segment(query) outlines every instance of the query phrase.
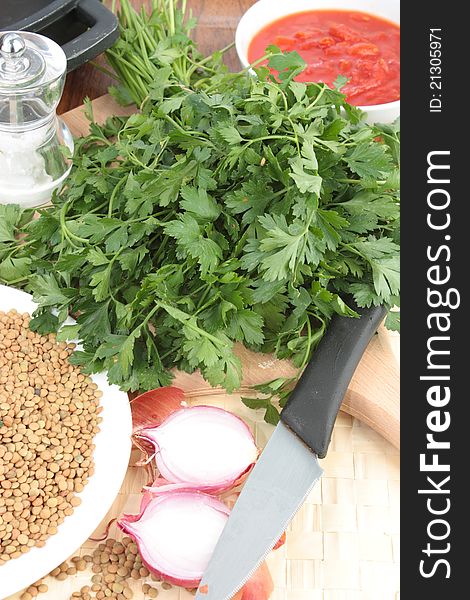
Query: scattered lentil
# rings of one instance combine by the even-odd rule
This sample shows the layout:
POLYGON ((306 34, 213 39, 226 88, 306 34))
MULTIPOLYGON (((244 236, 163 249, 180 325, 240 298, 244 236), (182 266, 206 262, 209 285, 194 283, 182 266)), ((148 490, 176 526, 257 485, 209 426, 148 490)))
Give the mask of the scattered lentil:
MULTIPOLYGON (((161 590, 146 582, 146 578, 155 582, 160 582, 159 578, 149 572, 143 565, 140 555, 135 553, 135 545, 130 538, 124 538, 120 543, 110 537, 106 542, 98 544, 93 553, 82 557, 76 556, 56 567, 49 575, 62 582, 79 571, 83 564, 97 570, 90 578, 90 584, 81 587, 80 591, 74 591, 67 600, 105 600, 109 598, 113 600, 133 600, 134 593, 131 587, 137 581, 141 582, 143 592, 146 598, 157 598, 163 590, 170 590, 173 586, 167 582, 161 582, 161 590)), ((48 586, 39 581, 24 592, 20 600, 33 600, 37 595, 48 591, 48 586)), ((195 590, 188 590, 193 594, 195 590)))

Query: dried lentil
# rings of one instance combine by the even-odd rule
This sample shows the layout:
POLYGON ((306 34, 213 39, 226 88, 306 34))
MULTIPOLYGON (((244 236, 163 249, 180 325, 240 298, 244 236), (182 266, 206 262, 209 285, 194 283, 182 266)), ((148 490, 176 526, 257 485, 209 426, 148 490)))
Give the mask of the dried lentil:
MULTIPOLYGON (((93 437, 99 430, 99 399, 101 393, 90 379, 81 375, 79 369, 69 363, 68 359, 74 348, 74 344, 58 343, 53 335, 44 336, 29 330, 29 315, 12 310, 7 313, 0 312, 0 457, 2 464, 0 471, 0 564, 20 556, 34 546, 43 547, 48 537, 57 533, 57 527, 82 501, 73 493, 82 491, 93 470, 93 437)), ((35 588, 24 593, 31 595, 35 588)))
MULTIPOLYGON (((69 596, 69 600, 105 600, 109 598, 113 600, 132 600, 134 593, 130 586, 134 585, 133 580, 141 582, 141 588, 146 598, 158 598, 162 590, 168 590, 172 588, 171 584, 162 581, 160 590, 146 582, 145 579, 156 581, 161 580, 151 573, 143 566, 141 557, 135 553, 136 545, 128 538, 124 538, 120 543, 110 537, 106 542, 97 545, 92 555, 76 556, 63 563, 49 574, 57 580, 62 581, 79 571, 84 564, 86 569, 92 567, 95 572, 90 578, 90 584, 82 587, 79 591, 75 591, 69 596)), ((47 586, 40 581, 26 590, 21 598, 32 600, 40 593, 47 591, 47 586)), ((194 594, 195 590, 187 590, 194 594)))

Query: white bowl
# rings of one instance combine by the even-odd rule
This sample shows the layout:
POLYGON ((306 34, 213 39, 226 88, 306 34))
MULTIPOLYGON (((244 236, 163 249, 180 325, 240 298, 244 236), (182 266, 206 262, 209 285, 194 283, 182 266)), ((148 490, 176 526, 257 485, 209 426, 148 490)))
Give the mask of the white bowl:
MULTIPOLYGON (((259 0, 244 13, 237 27, 235 41, 238 55, 243 67, 249 67, 248 52, 249 46, 253 38, 259 31, 272 22, 288 15, 306 11, 319 9, 342 10, 353 10, 365 12, 388 20, 399 25, 400 21, 400 0, 266 0, 259 0)), ((367 113, 366 121, 370 123, 380 122, 389 123, 395 120, 400 114, 400 100, 387 103, 359 107, 367 113)))
MULTIPOLYGON (((5 598, 25 588, 46 575, 77 550, 98 527, 116 498, 127 470, 131 449, 132 419, 128 397, 116 386, 108 384, 105 373, 93 375, 92 379, 103 393, 100 403, 103 408, 101 415, 103 419, 100 428, 94 439, 95 449, 93 456, 96 470, 81 494, 77 494, 83 502, 74 511, 73 515, 66 518, 58 529, 58 533, 50 537, 43 548, 33 548, 27 553, 0 566, 0 598, 5 598)), ((30 295, 10 287, 0 285, 0 311, 7 311, 14 308, 20 312, 32 313, 37 307, 30 295)), ((71 318, 66 324, 73 323, 71 318)))

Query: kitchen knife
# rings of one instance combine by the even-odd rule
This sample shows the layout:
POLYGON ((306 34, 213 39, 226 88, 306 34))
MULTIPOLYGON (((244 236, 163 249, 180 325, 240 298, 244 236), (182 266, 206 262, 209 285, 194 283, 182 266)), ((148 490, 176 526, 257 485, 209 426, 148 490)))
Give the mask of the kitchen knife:
POLYGON ((367 346, 387 312, 382 306, 367 309, 356 309, 361 318, 334 317, 310 362, 305 369, 286 406, 281 413, 281 419, 244 486, 218 542, 197 592, 196 600, 229 600, 246 583, 276 543, 322 473, 317 459, 326 457, 334 424, 348 385, 367 346))

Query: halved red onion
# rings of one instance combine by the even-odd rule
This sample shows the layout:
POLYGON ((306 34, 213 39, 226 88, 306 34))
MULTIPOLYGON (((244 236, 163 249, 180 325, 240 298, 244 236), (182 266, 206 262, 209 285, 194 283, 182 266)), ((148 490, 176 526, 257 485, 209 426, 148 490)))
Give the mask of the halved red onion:
POLYGON ((197 406, 178 410, 169 416, 159 427, 141 429, 135 436, 138 443, 142 442, 146 446, 151 443, 155 450, 155 459, 161 478, 147 489, 158 492, 192 488, 202 491, 219 492, 233 487, 239 483, 252 468, 258 456, 258 452, 252 433, 246 424, 234 414, 216 407, 206 406, 197 406))
POLYGON ((189 588, 197 587, 228 518, 230 511, 219 499, 206 494, 190 490, 173 493, 165 493, 152 496, 148 493, 144 497, 140 514, 135 516, 125 514, 118 522, 118 526, 136 542, 143 562, 152 573, 173 584, 189 588))

